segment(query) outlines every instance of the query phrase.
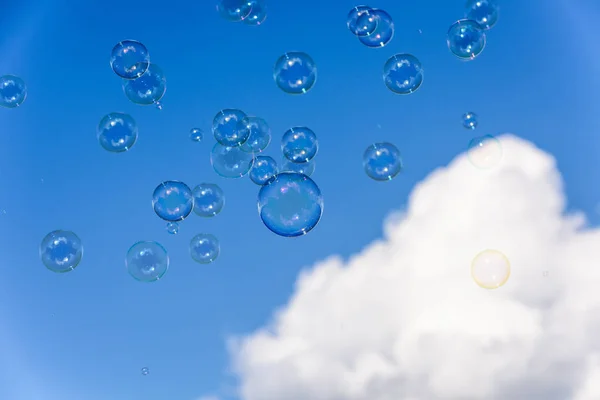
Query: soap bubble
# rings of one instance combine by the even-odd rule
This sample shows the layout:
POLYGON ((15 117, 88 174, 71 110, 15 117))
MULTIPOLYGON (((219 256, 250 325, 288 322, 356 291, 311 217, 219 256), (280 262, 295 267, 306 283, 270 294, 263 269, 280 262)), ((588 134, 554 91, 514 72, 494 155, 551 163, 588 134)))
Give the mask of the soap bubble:
POLYGON ((220 253, 220 245, 218 239, 214 235, 208 234, 198 234, 191 239, 190 244, 190 254, 193 260, 201 264, 209 264, 216 260, 220 253))
POLYGON ((365 151, 363 157, 363 166, 367 175, 374 180, 379 181, 384 181, 391 180, 401 172, 403 166, 400 152, 396 146, 390 143, 385 142, 383 143, 376 143, 368 147, 365 151))
POLYGON ((212 130, 215 138, 217 142, 225 146, 235 147, 240 145, 246 141, 250 132, 237 125, 247 116, 243 111, 236 109, 223 109, 217 113, 213 119, 212 130))
POLYGON ((145 367, 144 366, 141 370, 142 375, 144 375, 144 376, 149 374, 149 368, 145 367))
POLYGON ((293 162, 298 163, 303 163, 308 162, 314 158, 318 151, 318 142, 316 134, 310 129, 306 127, 293 127, 285 132, 282 138, 282 144, 281 146, 284 157, 293 162))
POLYGON ((305 175, 309 177, 314 173, 316 165, 314 159, 306 163, 295 163, 289 160, 284 157, 282 163, 282 167, 280 168, 280 172, 292 172, 301 174, 305 175))
POLYGON ((376 22, 376 27, 374 31, 368 35, 362 36, 358 36, 359 41, 366 46, 371 48, 384 47, 392 40, 395 32, 394 25, 392 18, 386 11, 378 9, 371 9, 361 14, 357 21, 357 25, 362 26, 370 26, 370 20, 374 19, 376 22))
POLYGON ((468 147, 467 154, 469 160, 474 167, 481 169, 491 169, 498 165, 502 159, 503 153, 501 143, 494 137, 490 135, 484 135, 486 136, 477 137, 471 140, 468 147))
POLYGON ((240 147, 230 147, 224 146, 220 143, 216 143, 212 150, 210 158, 214 171, 219 175, 225 178, 240 178, 247 174, 251 169, 254 157, 253 154, 242 151, 240 147))
POLYGON ((359 5, 352 8, 349 12, 347 18, 347 26, 351 33, 357 36, 365 36, 369 35, 373 33, 377 27, 377 18, 376 18, 369 14, 368 13, 369 17, 361 20, 362 25, 359 25, 358 22, 361 16, 367 12, 371 10, 371 7, 363 5, 359 5))
POLYGON ((169 234, 174 235, 178 233, 179 231, 179 224, 176 222, 168 222, 166 226, 166 229, 169 234))
POLYGON ((202 129, 196 128, 192 128, 190 131, 190 139, 195 142, 201 142, 203 138, 203 133, 202 129))
POLYGON ((473 279, 478 286, 487 289, 495 289, 504 285, 510 277, 511 269, 510 262, 504 254, 497 250, 492 250, 488 249, 481 252, 474 258, 471 264, 471 274, 473 279))
POLYGON ((132 102, 139 105, 156 105, 160 110, 161 106, 160 102, 166 91, 166 78, 162 70, 155 64, 150 64, 148 68, 144 74, 138 78, 131 80, 125 80, 123 84, 123 90, 127 98, 132 102))
POLYGON ((119 153, 127 151, 136 143, 138 135, 138 128, 135 120, 129 114, 115 112, 107 115, 102 118, 97 128, 97 137, 100 144, 104 149, 110 152, 119 153))
POLYGON ((486 43, 486 34, 479 24, 475 21, 463 19, 458 21, 451 26, 447 34, 447 44, 450 51, 459 58, 465 60, 473 60, 484 50, 486 43))
POLYGON ((288 237, 295 237, 304 235, 312 230, 318 223, 321 218, 323 210, 323 200, 320 189, 312 179, 302 174, 284 172, 277 175, 260 188, 258 199, 258 211, 261 219, 266 227, 277 235, 288 237))
POLYGON ((130 80, 139 78, 146 72, 150 64, 150 58, 149 53, 145 45, 138 41, 134 40, 124 40, 115 45, 111 53, 110 65, 115 74, 124 79, 130 80))
POLYGON ((77 267, 82 260, 83 252, 83 247, 80 238, 74 233, 70 231, 60 230, 56 230, 46 235, 40 244, 39 251, 42 263, 50 270, 57 273, 63 273, 71 271, 77 267))
POLYGON ((192 211, 194 204, 194 198, 191 189, 185 183, 177 181, 166 181, 158 185, 154 191, 152 203, 155 213, 162 219, 169 222, 175 222, 184 220, 192 211))
POLYGON ((419 89, 423 82, 423 70, 420 61, 412 55, 408 54, 396 54, 387 60, 384 66, 383 73, 384 83, 392 92, 403 95, 412 93, 419 89))
POLYGON ((4 75, 0 77, 0 106, 7 108, 15 108, 20 106, 25 100, 27 96, 27 87, 24 81, 19 77, 12 75, 4 75))
POLYGON ((289 94, 305 94, 314 86, 317 76, 317 70, 316 65, 312 58, 307 54, 302 52, 290 52, 281 56, 276 62, 274 68, 274 79, 278 87, 283 91, 289 94))
POLYGON ((250 179, 257 185, 263 185, 269 181, 272 178, 279 173, 277 162, 273 158, 269 156, 257 156, 253 162, 253 166, 249 174, 250 179))
POLYGON ((478 118, 476 114, 472 112, 468 112, 464 114, 462 118, 463 126, 467 129, 471 130, 475 129, 478 125, 478 118))
POLYGON ((492 28, 497 22, 499 15, 499 6, 495 0, 468 0, 466 6, 466 18, 477 22, 483 29, 488 30, 492 28))
POLYGON ((246 0, 251 6, 251 13, 242 21, 246 24, 256 26, 263 24, 267 17, 267 10, 266 5, 264 0, 246 0))
POLYGON ((194 204, 194 211, 198 216, 205 217, 213 217, 220 213, 224 206, 225 202, 225 198, 223 190, 216 184, 202 183, 193 188, 194 204))
POLYGON ((153 282, 162 278, 168 270, 169 264, 169 257, 165 248, 160 244, 154 241, 141 241, 136 243, 128 250, 125 261, 126 268, 130 275, 137 280, 143 282, 153 282))
POLYGON ((241 145, 241 150, 245 152, 254 153, 259 153, 265 150, 271 142, 271 129, 265 120, 258 117, 248 116, 241 120, 237 128, 239 130, 245 130, 248 132, 241 132, 239 136, 246 136, 247 140, 241 145))
POLYGON ((252 3, 247 0, 219 0, 217 6, 217 10, 223 18, 229 21, 234 22, 238 22, 242 21, 247 18, 250 14, 252 10, 252 3))

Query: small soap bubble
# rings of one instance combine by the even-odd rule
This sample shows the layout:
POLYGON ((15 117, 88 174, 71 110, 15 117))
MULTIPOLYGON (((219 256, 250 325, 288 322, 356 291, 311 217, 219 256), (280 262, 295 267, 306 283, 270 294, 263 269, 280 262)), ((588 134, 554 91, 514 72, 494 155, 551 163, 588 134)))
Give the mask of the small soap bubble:
POLYGON ((254 158, 253 154, 242 151, 240 147, 232 147, 224 146, 220 143, 216 143, 211 152, 210 160, 214 170, 219 176, 226 178, 240 178, 247 174, 251 169, 254 158))
POLYGON ((194 206, 194 198, 191 189, 185 183, 177 181, 165 181, 158 185, 153 194, 152 205, 157 216, 166 221, 173 222, 182 221, 191 213, 194 206))
POLYGON ((219 0, 217 6, 217 10, 222 17, 227 20, 233 22, 239 22, 244 20, 251 14, 252 10, 252 2, 247 0, 219 0))
POLYGON ((123 90, 126 96, 132 103, 140 105, 155 105, 157 108, 162 109, 162 105, 160 102, 166 91, 166 78, 161 68, 154 64, 150 64, 145 73, 138 78, 131 80, 125 80, 123 84, 123 90))
POLYGON ((235 147, 240 145, 246 141, 250 132, 246 129, 239 129, 244 127, 239 125, 239 123, 248 116, 242 111, 237 109, 223 109, 217 113, 213 119, 212 128, 213 134, 217 142, 225 146, 235 147))
POLYGON ((481 252, 474 258, 471 264, 471 274, 473 279, 477 285, 485 289, 495 289, 504 285, 509 278, 511 270, 510 262, 504 254, 497 250, 488 249, 481 252))
POLYGON ((39 251, 42 263, 51 271, 58 273, 63 273, 71 271, 77 267, 82 260, 83 252, 83 247, 80 238, 74 233, 70 231, 60 230, 56 230, 46 235, 40 244, 39 251))
POLYGON ((391 143, 384 142, 382 143, 376 143, 368 147, 363 154, 363 166, 367 175, 374 180, 379 181, 387 181, 392 179, 400 173, 403 167, 402 159, 399 149, 391 143))
POLYGON ((103 117, 100 122, 97 128, 97 137, 100 144, 104 149, 110 152, 116 153, 127 152, 136 143, 138 136, 138 128, 135 120, 129 114, 114 112, 103 117))
POLYGON ((258 117, 249 116, 242 119, 238 125, 238 130, 245 131, 240 133, 240 136, 246 136, 247 140, 241 145, 241 150, 250 153, 259 153, 265 150, 271 142, 271 129, 265 120, 258 117))
POLYGON ((364 5, 360 5, 352 8, 349 12, 347 18, 347 26, 351 33, 357 36, 365 36, 369 35, 373 33, 377 27, 377 19, 369 14, 368 18, 360 19, 362 15, 371 10, 371 8, 364 5), (359 26, 359 18, 361 23, 359 26))
POLYGON ((162 278, 167 272, 169 265, 169 257, 166 249, 160 243, 153 241, 141 241, 134 244, 128 251, 125 260, 126 268, 130 275, 135 279, 142 282, 153 282, 162 278))
POLYGON ((543 271, 543 275, 544 277, 548 277, 549 275, 549 271, 543 271))
POLYGON ((467 129, 472 130, 474 130, 478 125, 478 117, 475 113, 471 112, 466 112, 468 113, 463 114, 462 119, 463 126, 467 129))
POLYGON ((291 161, 284 157, 281 168, 280 167, 280 172, 290 172, 297 173, 305 175, 309 177, 312 176, 316 168, 316 164, 314 159, 306 163, 295 163, 291 161))
POLYGON ((320 189, 312 179, 302 174, 284 172, 277 175, 266 184, 261 187, 258 197, 258 211, 261 219, 266 227, 276 234, 285 237, 295 237, 304 235, 311 231, 318 223, 322 216, 324 204, 320 189))
POLYGON ((492 28, 497 23, 499 15, 499 6, 495 0, 468 0, 466 4, 466 18, 477 22, 483 29, 488 30, 492 28))
POLYGON ((115 45, 111 53, 110 65, 115 74, 124 79, 130 80, 139 78, 146 72, 150 64, 150 58, 148 50, 145 45, 138 41, 134 40, 124 40, 115 45))
POLYGON ((294 127, 287 130, 282 137, 282 144, 281 146, 284 157, 293 162, 298 163, 305 163, 311 161, 316 155, 318 151, 318 142, 316 134, 310 129, 306 127, 294 127))
POLYGON ((266 20, 267 16, 267 10, 266 5, 264 0, 246 0, 251 6, 251 11, 247 17, 242 21, 248 25, 258 26, 262 24, 266 20))
POLYGON ((202 183, 193 188, 194 204, 194 213, 199 216, 204 217, 211 217, 215 216, 221 212, 225 203, 225 198, 223 190, 217 184, 202 183))
POLYGON ((468 147, 467 154, 469 160, 474 167, 481 169, 490 169, 496 167, 502 159, 503 151, 500 141, 490 135, 484 135, 486 136, 477 137, 471 140, 468 147))
POLYGON ((274 68, 274 79, 278 87, 283 91, 289 94, 305 94, 314 86, 317 76, 317 70, 316 65, 312 58, 307 54, 302 52, 290 52, 281 56, 276 62, 274 68))
POLYGON ((12 75, 4 75, 0 77, 0 106, 7 108, 16 108, 23 104, 27 96, 27 87, 24 81, 20 77, 12 75))
POLYGON ((456 22, 449 29, 447 35, 447 44, 450 51, 457 57, 463 60, 473 60, 484 50, 486 43, 486 34, 479 24, 475 21, 463 19, 456 22))
POLYGON ((218 239, 214 235, 208 234, 198 234, 191 239, 190 244, 190 254, 193 260, 201 264, 209 264, 216 260, 220 253, 220 245, 218 239))
POLYGON ((413 93, 420 88, 423 82, 423 69, 419 60, 411 54, 396 54, 387 60, 383 69, 383 76, 384 82, 388 89, 395 93, 404 95, 413 93))
POLYGON ((392 17, 385 11, 380 9, 372 9, 363 13, 357 20, 357 25, 362 26, 370 26, 370 20, 374 19, 376 23, 376 28, 368 35, 362 36, 358 36, 359 41, 366 46, 372 48, 377 48, 386 46, 393 39, 395 30, 392 17))
POLYGON ((146 376, 147 375, 149 374, 149 368, 145 367, 144 366, 141 370, 142 375, 146 376))
POLYGON ((250 179, 256 184, 261 186, 268 182, 272 178, 279 173, 277 162, 273 158, 269 156, 257 156, 253 162, 253 166, 249 174, 250 179))
POLYGON ((203 138, 203 130, 198 128, 192 128, 190 131, 190 139, 195 142, 201 142, 203 138))
POLYGON ((179 231, 179 224, 176 222, 168 222, 166 226, 166 229, 169 234, 174 235, 178 233, 179 231))

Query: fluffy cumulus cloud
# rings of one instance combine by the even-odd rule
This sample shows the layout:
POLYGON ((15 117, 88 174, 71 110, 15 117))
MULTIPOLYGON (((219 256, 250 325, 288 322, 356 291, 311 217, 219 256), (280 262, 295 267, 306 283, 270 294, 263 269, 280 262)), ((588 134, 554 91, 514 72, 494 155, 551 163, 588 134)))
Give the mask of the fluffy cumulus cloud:
POLYGON ((531 144, 511 135, 501 137, 504 154, 500 165, 489 172, 475 169, 462 154, 447 167, 437 170, 413 190, 405 214, 392 216, 386 223, 385 236, 348 260, 332 257, 305 271, 298 279, 295 291, 288 304, 277 312, 269 325, 247 336, 234 339, 231 345, 234 367, 241 380, 240 397, 246 400, 579 400, 600 400, 600 229, 585 229, 583 215, 564 215, 565 197, 554 159, 531 144), (493 291, 480 288, 471 280, 470 264, 475 255, 485 249, 499 249, 511 261, 512 273, 506 285, 493 291))

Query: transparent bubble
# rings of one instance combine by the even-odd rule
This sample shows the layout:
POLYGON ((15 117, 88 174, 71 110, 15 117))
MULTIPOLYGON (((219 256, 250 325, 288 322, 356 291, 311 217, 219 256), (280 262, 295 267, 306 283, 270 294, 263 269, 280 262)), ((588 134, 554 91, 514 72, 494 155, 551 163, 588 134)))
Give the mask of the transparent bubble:
POLYGON ((195 142, 201 142, 203 138, 203 130, 198 128, 192 128, 190 131, 190 139, 195 142))
POLYGON ((383 69, 383 77, 385 85, 394 93, 404 95, 413 93, 421 87, 424 78, 422 66, 419 60, 411 54, 396 54, 387 60, 383 69))
POLYGON ((184 220, 192 211, 194 204, 194 198, 191 189, 185 183, 177 181, 166 181, 158 185, 154 191, 152 203, 155 213, 162 219, 169 222, 175 222, 184 220))
POLYGON ((318 151, 318 142, 316 134, 310 129, 306 127, 293 127, 285 132, 282 138, 282 150, 284 157, 293 162, 298 163, 303 163, 308 162, 314 158, 318 151))
POLYGON ((292 172, 302 174, 311 177, 315 170, 316 164, 314 159, 306 163, 298 164, 300 163, 295 163, 291 161, 284 157, 282 163, 280 170, 280 172, 292 172))
POLYGON ((466 112, 468 113, 463 114, 462 119, 463 126, 467 129, 471 130, 475 129, 478 125, 478 117, 475 113, 471 112, 466 112))
POLYGON ((376 18, 369 14, 369 17, 361 20, 361 25, 358 24, 360 17, 367 12, 371 10, 371 7, 363 5, 359 5, 352 8, 349 12, 347 18, 347 26, 351 33, 357 36, 365 36, 369 35, 373 33, 377 27, 377 18, 376 18))
POLYGON ((263 24, 267 17, 267 10, 266 5, 264 0, 246 0, 251 6, 251 10, 248 16, 242 21, 246 24, 256 26, 263 24))
POLYGON ((150 64, 150 58, 148 50, 145 45, 138 41, 134 40, 124 40, 115 45, 111 53, 110 65, 115 74, 124 79, 130 80, 139 78, 146 72, 150 64))
POLYGON ((247 0, 219 0, 217 6, 217 10, 222 17, 227 20, 233 22, 238 22, 242 21, 247 18, 250 14, 252 10, 252 3, 247 0))
POLYGON ((510 263, 508 259, 504 254, 497 250, 492 250, 488 249, 483 251, 476 255, 471 264, 471 274, 473 279, 478 286, 487 289, 495 289, 504 285, 510 277, 511 269, 510 263))
POLYGON ((475 21, 463 19, 458 21, 451 26, 447 34, 447 44, 450 51, 457 57, 464 60, 473 60, 484 50, 486 43, 486 34, 479 24, 475 21))
POLYGON ((252 169, 249 174, 250 179, 257 185, 263 185, 269 181, 272 178, 279 173, 277 162, 273 158, 269 156, 257 156, 254 160, 252 169))
POLYGON ((365 151, 363 157, 363 166, 367 175, 374 180, 379 181, 385 181, 390 180, 397 176, 401 171, 403 167, 401 155, 399 149, 391 143, 384 142, 382 143, 376 143, 368 147, 365 151))
POLYGON ((142 375, 144 375, 144 376, 149 374, 149 368, 145 367, 144 366, 141 370, 142 375))
POLYGON ((247 116, 243 111, 236 109, 223 109, 216 114, 213 120, 212 129, 215 138, 217 142, 225 146, 235 147, 240 145, 246 141, 250 132, 246 129, 242 129, 237 125, 247 116))
POLYGON ((378 9, 372 9, 365 12, 358 18, 357 25, 362 26, 369 26, 369 20, 373 18, 376 22, 376 29, 368 35, 364 36, 358 36, 359 41, 366 46, 371 48, 384 47, 392 40, 395 32, 394 25, 392 18, 386 11, 378 9))
POLYGON ((499 6, 495 0, 468 0, 466 4, 466 18, 477 22, 483 29, 488 30, 492 28, 497 23, 499 15, 499 6))
POLYGON ((100 144, 107 151, 115 153, 119 153, 127 151, 136 143, 138 135, 138 128, 135 120, 129 114, 114 112, 103 117, 100 122, 97 128, 97 137, 100 144))
POLYGON ((320 189, 312 179, 302 174, 284 172, 277 175, 260 188, 258 199, 258 211, 261 219, 266 227, 277 235, 288 237, 295 237, 304 235, 312 230, 318 223, 322 216, 324 204, 320 189))
POLYGON ((290 52, 281 56, 276 62, 274 68, 274 79, 278 87, 283 91, 289 94, 305 94, 314 86, 317 76, 317 70, 316 65, 312 58, 307 54, 302 52, 290 52))
POLYGON ((194 211, 198 216, 205 217, 211 217, 215 216, 221 212, 225 203, 225 198, 223 190, 217 184, 201 183, 195 187, 193 191, 194 201, 194 211))
POLYGON ((176 222, 168 222, 166 226, 166 229, 169 234, 174 235, 178 233, 179 231, 179 224, 176 222))
POLYGON ((211 152, 211 163, 216 173, 225 178, 240 178, 247 174, 251 169, 254 157, 253 154, 242 151, 240 147, 230 147, 224 146, 220 143, 216 143, 211 152))
POLYGON ((501 142, 491 135, 484 135, 486 136, 476 137, 470 141, 467 152, 468 158, 472 165, 480 169, 491 169, 498 165, 502 159, 503 153, 501 142))
POLYGON ((218 239, 214 235, 208 234, 198 234, 191 239, 190 244, 190 254, 193 260, 201 264, 209 264, 216 260, 220 252, 220 245, 218 239))
POLYGON ((246 130, 247 132, 241 132, 240 135, 247 136, 247 140, 241 145, 241 150, 250 153, 259 153, 265 150, 271 142, 271 129, 265 120, 258 117, 248 116, 241 120, 238 126, 238 130, 246 130))
POLYGON ((123 84, 123 89, 126 96, 131 102, 140 105, 156 105, 160 107, 159 103, 166 91, 166 78, 162 70, 155 64, 150 64, 148 68, 144 74, 138 78, 131 80, 125 80, 123 84))
POLYGON ((153 282, 162 278, 168 270, 169 264, 169 257, 166 249, 160 244, 154 241, 140 241, 135 244, 128 250, 125 261, 127 270, 132 277, 141 282, 153 282))
POLYGON ((50 270, 57 273, 63 273, 71 271, 77 267, 82 260, 83 252, 83 247, 80 238, 74 233, 70 231, 60 230, 56 230, 46 235, 43 239, 39 248, 39 252, 42 263, 50 270))
POLYGON ((19 77, 12 75, 4 75, 0 77, 0 106, 7 108, 15 108, 20 106, 25 100, 27 96, 27 87, 24 81, 19 77))

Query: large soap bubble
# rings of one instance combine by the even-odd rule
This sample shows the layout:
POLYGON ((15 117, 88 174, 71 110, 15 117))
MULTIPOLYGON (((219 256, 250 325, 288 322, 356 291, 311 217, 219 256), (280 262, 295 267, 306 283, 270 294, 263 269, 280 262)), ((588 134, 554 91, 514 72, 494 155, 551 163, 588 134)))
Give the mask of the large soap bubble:
POLYGON ((138 135, 138 128, 135 120, 129 114, 115 112, 107 115, 102 118, 97 128, 97 137, 100 144, 104 149, 110 152, 117 153, 128 151, 136 142, 138 135))
POLYGON ((71 271, 77 267, 81 261, 83 254, 83 247, 80 239, 74 232, 63 230, 56 230, 46 235, 41 242, 39 249, 39 253, 43 264, 50 270, 57 273, 63 273, 71 271))
POLYGON ((168 270, 169 264, 169 257, 166 249, 160 243, 153 241, 140 241, 135 244, 128 250, 125 261, 126 268, 130 275, 137 280, 143 282, 153 282, 162 278, 168 270))
POLYGON ((145 45, 138 41, 134 40, 124 40, 115 45, 111 53, 110 64, 112 69, 115 74, 124 79, 130 80, 139 78, 146 72, 150 64, 150 58, 149 53, 145 45))
POLYGON ((7 108, 15 108, 20 106, 25 100, 27 96, 27 87, 24 81, 20 77, 12 75, 4 75, 0 77, 0 106, 7 108))
POLYGON ((127 98, 132 102, 139 105, 156 105, 159 109, 163 108, 160 102, 166 91, 166 78, 161 68, 154 64, 150 64, 145 73, 137 79, 129 80, 125 80, 123 84, 123 90, 127 98))

